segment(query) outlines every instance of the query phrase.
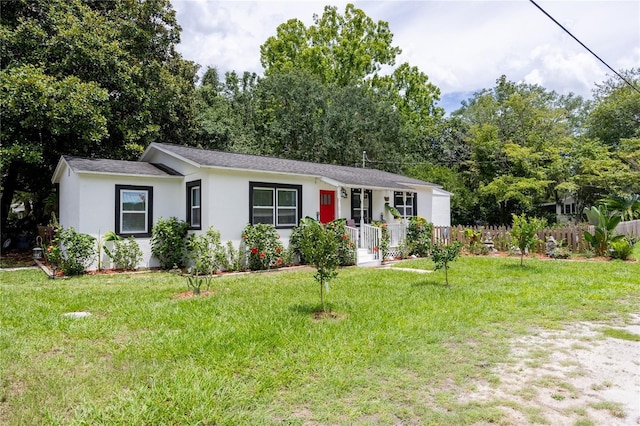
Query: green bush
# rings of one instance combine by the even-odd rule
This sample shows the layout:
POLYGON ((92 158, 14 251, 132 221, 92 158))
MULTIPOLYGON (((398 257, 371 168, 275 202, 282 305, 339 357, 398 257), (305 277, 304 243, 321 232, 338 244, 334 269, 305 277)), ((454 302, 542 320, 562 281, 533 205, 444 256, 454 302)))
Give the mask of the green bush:
POLYGON ((609 255, 613 259, 627 260, 631 255, 633 253, 634 247, 627 238, 623 238, 610 242, 609 255))
POLYGON ((621 235, 614 236, 613 232, 621 220, 621 216, 609 213, 605 206, 596 207, 594 205, 591 209, 585 208, 584 212, 589 222, 594 228, 594 234, 584 230, 584 237, 591 244, 597 256, 605 256, 611 244, 622 239, 621 235))
POLYGON ((242 237, 247 250, 247 265, 250 270, 266 270, 275 267, 284 266, 286 257, 284 251, 284 247, 278 238, 280 238, 274 226, 269 224, 258 224, 254 225, 248 224, 243 231, 242 237))
POLYGON ((390 243, 390 233, 386 223, 379 221, 372 221, 370 225, 377 227, 381 229, 381 239, 379 244, 378 249, 381 255, 381 259, 383 260, 387 257, 389 253, 390 243))
POLYGON ((151 240, 151 250, 153 255, 159 260, 161 268, 166 269, 170 269, 176 267, 180 268, 184 266, 186 250, 187 238, 189 224, 174 217, 167 219, 160 218, 153 228, 151 240))
POLYGON ((433 224, 428 222, 424 218, 417 216, 409 218, 409 223, 407 229, 407 233, 405 243, 408 249, 409 255, 415 255, 421 257, 426 257, 430 254, 432 246, 433 224))
POLYGON ((346 228, 346 219, 337 219, 337 220, 330 222, 326 225, 326 229, 334 235, 334 237, 338 243, 338 248, 339 266, 345 266, 354 265, 356 262, 356 243, 351 240, 346 228))
POLYGON ((138 244, 133 236, 126 239, 116 240, 113 241, 113 249, 107 252, 113 263, 116 269, 131 270, 135 270, 142 259, 143 254, 138 244))
POLYGON ((92 264, 96 257, 97 253, 94 236, 89 235, 76 232, 72 226, 66 230, 60 227, 56 229, 54 240, 52 244, 47 250, 47 260, 66 275, 79 275, 83 274, 87 267, 92 264))
POLYGON ((237 249, 234 247, 232 241, 227 241, 225 249, 225 255, 224 260, 222 263, 222 269, 229 271, 240 271, 244 270, 245 260, 243 254, 245 251, 244 243, 241 243, 239 248, 237 249))

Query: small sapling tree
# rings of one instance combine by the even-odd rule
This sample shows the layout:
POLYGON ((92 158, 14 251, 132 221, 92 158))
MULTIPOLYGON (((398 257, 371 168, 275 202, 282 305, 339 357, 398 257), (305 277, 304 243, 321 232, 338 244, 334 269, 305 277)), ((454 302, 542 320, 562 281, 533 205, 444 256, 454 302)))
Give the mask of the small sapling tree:
POLYGON ((432 260, 435 264, 435 270, 444 269, 445 271, 445 278, 447 286, 449 285, 448 278, 448 274, 449 264, 457 259, 460 253, 462 246, 463 245, 456 241, 449 245, 443 244, 436 244, 432 246, 431 251, 432 260))
POLYGON ((521 215, 512 214, 513 220, 511 235, 512 241, 515 242, 520 251, 520 265, 523 266, 523 261, 525 250, 531 250, 533 247, 539 240, 536 234, 546 226, 546 219, 531 218, 527 218, 524 213, 521 215))
POLYGON ((320 284, 320 298, 323 311, 326 312, 326 308, 324 298, 324 291, 329 292, 329 282, 337 276, 337 269, 340 264, 339 243, 334 232, 328 229, 317 221, 311 218, 304 218, 301 221, 297 244, 301 255, 305 260, 310 265, 316 269, 315 280, 320 284))
POLYGON ((209 290, 212 277, 220 267, 222 263, 222 259, 226 254, 221 243, 220 233, 210 227, 205 233, 198 236, 191 235, 187 243, 187 257, 190 263, 188 281, 188 288, 192 289, 194 295, 200 295, 201 288, 204 284, 209 290))

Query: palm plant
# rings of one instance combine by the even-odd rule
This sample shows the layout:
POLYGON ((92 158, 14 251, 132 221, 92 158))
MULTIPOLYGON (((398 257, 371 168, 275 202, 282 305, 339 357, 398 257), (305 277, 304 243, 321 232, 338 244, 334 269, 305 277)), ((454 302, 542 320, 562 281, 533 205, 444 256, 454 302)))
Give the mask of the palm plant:
POLYGON ((611 195, 601 200, 601 203, 610 211, 620 216, 622 221, 630 221, 636 219, 640 219, 640 194, 630 194, 628 195, 611 195))
POLYGON ((594 234, 587 231, 584 232, 584 237, 592 246, 599 257, 605 255, 611 243, 623 239, 622 235, 614 236, 614 231, 622 218, 618 215, 609 213, 605 206, 596 207, 594 205, 591 209, 585 208, 584 211, 590 224, 594 226, 594 234))

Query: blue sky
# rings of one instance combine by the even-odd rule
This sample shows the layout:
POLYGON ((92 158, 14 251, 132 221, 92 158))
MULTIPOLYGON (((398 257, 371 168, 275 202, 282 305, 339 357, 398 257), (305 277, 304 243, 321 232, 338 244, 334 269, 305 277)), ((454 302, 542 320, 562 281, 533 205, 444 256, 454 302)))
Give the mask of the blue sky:
MULTIPOLYGON (((595 85, 605 80, 611 72, 527 0, 497 1, 450 0, 444 1, 394 1, 352 2, 373 19, 387 21, 394 36, 394 44, 404 50, 395 63, 408 62, 428 75, 430 79, 442 92, 441 105, 448 111, 455 109, 475 91, 494 86, 497 79, 504 74, 511 81, 537 84, 560 93, 573 93, 589 98, 595 85)), ((249 71, 263 74, 258 49, 270 35, 275 35, 277 26, 293 17, 311 26, 313 13, 322 14, 325 5, 336 5, 342 14, 347 2, 292 1, 172 0, 182 32, 179 50, 185 58, 194 61, 204 67, 215 66, 222 72, 233 70, 240 72, 249 71)), ((536 2, 616 70, 640 67, 640 1, 636 0, 556 0, 536 2)))

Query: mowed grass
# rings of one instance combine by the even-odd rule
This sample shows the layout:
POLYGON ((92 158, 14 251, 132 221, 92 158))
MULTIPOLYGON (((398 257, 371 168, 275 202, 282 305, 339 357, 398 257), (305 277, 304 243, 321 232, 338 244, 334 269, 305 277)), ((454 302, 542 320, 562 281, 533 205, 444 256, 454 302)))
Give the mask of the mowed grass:
MULTIPOLYGON (((500 423, 504 420, 498 402, 468 402, 459 396, 479 382, 499 383, 491 368, 508 359, 508 338, 526 333, 533 327, 559 327, 564 323, 582 320, 606 320, 640 312, 640 262, 549 261, 526 259, 522 269, 517 258, 462 257, 449 270, 450 286, 444 285, 444 271, 427 274, 396 270, 353 268, 342 269, 327 298, 336 318, 315 320, 312 313, 319 309, 319 290, 310 270, 221 276, 213 281, 214 295, 179 300, 173 296, 186 290, 186 279, 168 273, 92 276, 50 281, 41 271, 0 272, 0 425, 68 424, 263 425, 274 424, 454 424, 500 423), (64 312, 91 311, 91 317, 75 319, 63 316, 64 312)), ((415 260, 398 266, 430 269, 433 265, 427 260, 415 260)))

